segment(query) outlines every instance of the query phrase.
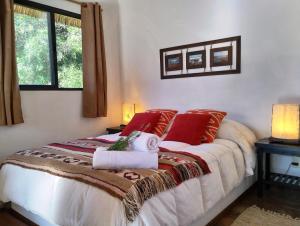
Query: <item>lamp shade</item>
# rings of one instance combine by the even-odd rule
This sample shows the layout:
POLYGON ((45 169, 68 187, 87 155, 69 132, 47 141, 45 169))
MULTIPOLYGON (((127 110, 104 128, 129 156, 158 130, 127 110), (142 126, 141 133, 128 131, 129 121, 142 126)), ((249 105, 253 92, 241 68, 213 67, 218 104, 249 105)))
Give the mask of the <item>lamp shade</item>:
POLYGON ((125 124, 125 125, 129 123, 133 117, 135 113, 135 104, 125 103, 123 105, 123 124, 125 124))
POLYGON ((273 104, 272 121, 272 140, 276 141, 280 141, 290 143, 299 142, 300 138, 299 124, 300 124, 299 120, 300 112, 300 105, 296 104, 275 104, 274 106, 273 104))

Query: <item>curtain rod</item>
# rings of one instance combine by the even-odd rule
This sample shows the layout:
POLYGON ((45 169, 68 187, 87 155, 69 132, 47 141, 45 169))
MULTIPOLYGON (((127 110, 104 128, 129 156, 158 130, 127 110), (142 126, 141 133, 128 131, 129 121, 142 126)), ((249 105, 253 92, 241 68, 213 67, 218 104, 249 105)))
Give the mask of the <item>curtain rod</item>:
POLYGON ((72 3, 81 5, 82 3, 86 3, 79 0, 65 0, 72 3))
POLYGON ((65 0, 68 1, 72 3, 79 4, 79 5, 83 2, 81 2, 77 0, 65 0))

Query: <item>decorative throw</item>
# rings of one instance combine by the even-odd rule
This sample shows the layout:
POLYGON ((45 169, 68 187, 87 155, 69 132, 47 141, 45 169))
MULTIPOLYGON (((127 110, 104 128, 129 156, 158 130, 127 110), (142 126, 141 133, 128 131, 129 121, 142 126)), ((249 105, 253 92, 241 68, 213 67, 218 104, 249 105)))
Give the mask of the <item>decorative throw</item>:
POLYGON ((0 166, 1 169, 5 164, 11 164, 30 169, 42 171, 55 175, 83 182, 104 190, 113 196, 121 200, 125 208, 126 218, 133 222, 144 202, 160 192, 173 188, 185 181, 189 179, 201 176, 210 172, 206 162, 198 156, 184 152, 176 152, 161 148, 158 154, 159 162, 159 166, 158 170, 146 169, 99 170, 92 169, 92 157, 97 147, 110 147, 113 143, 106 140, 94 138, 86 138, 60 143, 53 143, 38 149, 26 150, 20 151, 7 158, 0 166))
POLYGON ((201 139, 201 143, 212 143, 214 140, 216 136, 218 130, 220 126, 222 121, 227 114, 226 112, 219 111, 215 110, 205 109, 193 109, 195 110, 190 110, 185 113, 197 114, 201 114, 210 115, 211 117, 208 124, 205 132, 202 138, 201 139))

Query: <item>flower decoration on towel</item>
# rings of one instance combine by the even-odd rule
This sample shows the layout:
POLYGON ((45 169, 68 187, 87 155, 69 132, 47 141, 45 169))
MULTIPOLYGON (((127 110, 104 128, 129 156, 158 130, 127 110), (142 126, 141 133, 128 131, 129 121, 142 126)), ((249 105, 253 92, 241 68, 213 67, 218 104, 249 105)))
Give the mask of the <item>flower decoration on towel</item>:
POLYGON ((142 134, 141 133, 140 131, 133 131, 130 135, 126 137, 122 137, 116 141, 116 143, 112 145, 112 146, 107 149, 109 151, 125 151, 129 145, 131 143, 142 134))

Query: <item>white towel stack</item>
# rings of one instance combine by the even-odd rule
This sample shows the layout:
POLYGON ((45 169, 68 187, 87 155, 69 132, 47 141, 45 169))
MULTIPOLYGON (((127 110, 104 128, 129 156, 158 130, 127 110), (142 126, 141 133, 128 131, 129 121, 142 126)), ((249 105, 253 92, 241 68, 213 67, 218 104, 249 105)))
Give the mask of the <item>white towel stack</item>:
POLYGON ((146 133, 142 133, 139 137, 134 140, 127 151, 107 151, 107 148, 97 148, 93 156, 93 169, 111 169, 142 168, 146 169, 147 168, 154 169, 158 169, 158 155, 157 153, 159 149, 158 147, 160 142, 160 138, 153 134, 146 133))

